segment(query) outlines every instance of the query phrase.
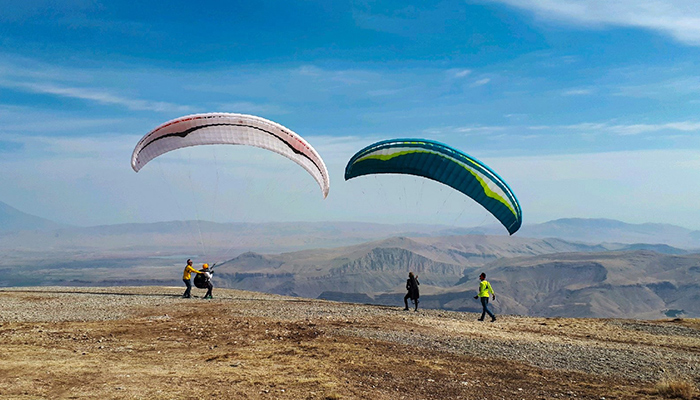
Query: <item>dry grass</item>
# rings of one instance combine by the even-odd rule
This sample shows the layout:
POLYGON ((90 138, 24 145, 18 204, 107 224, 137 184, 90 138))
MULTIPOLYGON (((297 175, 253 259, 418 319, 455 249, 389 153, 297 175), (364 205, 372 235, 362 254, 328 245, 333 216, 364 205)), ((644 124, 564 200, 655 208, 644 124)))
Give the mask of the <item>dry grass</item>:
MULTIPOLYGON (((164 294, 181 293, 181 289, 108 289, 112 292, 123 290, 126 296, 100 295, 98 290, 73 295, 63 289, 38 295, 34 292, 0 292, 0 337, 0 399, 28 398, 55 399, 199 399, 203 398, 246 399, 333 400, 358 399, 387 400, 415 399, 523 399, 527 400, 561 398, 630 400, 669 397, 681 387, 671 378, 663 388, 648 380, 640 381, 627 377, 629 370, 621 370, 615 375, 588 374, 572 368, 541 368, 525 362, 493 356, 490 352, 456 351, 449 346, 456 338, 477 339, 524 349, 528 341, 547 344, 556 340, 610 346, 629 341, 633 332, 602 320, 530 319, 504 316, 497 324, 481 324, 438 312, 410 313, 389 309, 269 296, 260 301, 243 292, 218 289, 216 301, 186 300, 164 294), (49 322, 34 322, 29 318, 16 318, 23 314, 71 317, 71 313, 86 319, 67 318, 49 322), (415 336, 428 338, 431 346, 411 345, 403 340, 415 336), (385 339, 347 334, 351 331, 388 334, 385 339), (107 320, 90 320, 101 313, 114 317, 107 320)), ((629 349, 658 348, 661 343, 675 351, 691 353, 700 349, 699 341, 670 340, 668 336, 642 332, 637 336, 638 344, 629 349)), ((674 397, 692 399, 696 390, 687 379, 693 390, 674 397)))
POLYGON ((674 398, 688 400, 694 399, 698 392, 694 382, 690 378, 684 377, 664 377, 655 387, 656 393, 667 398, 674 398))
POLYGON ((684 318, 680 319, 676 319, 672 322, 676 322, 684 326, 700 330, 700 319, 696 318, 684 318))

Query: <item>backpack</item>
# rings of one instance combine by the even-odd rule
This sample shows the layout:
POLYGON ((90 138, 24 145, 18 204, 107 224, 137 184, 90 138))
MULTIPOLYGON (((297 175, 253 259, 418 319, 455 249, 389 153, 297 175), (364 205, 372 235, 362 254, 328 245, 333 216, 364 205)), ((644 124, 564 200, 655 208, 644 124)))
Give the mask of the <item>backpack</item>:
POLYGON ((196 287, 202 289, 208 288, 208 283, 209 279, 207 278, 206 274, 196 274, 193 281, 195 286, 196 287))

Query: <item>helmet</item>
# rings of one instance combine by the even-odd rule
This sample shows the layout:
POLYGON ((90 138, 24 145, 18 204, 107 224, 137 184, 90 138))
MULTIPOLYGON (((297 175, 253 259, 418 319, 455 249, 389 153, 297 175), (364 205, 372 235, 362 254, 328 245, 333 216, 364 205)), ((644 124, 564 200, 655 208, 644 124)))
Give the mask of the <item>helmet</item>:
POLYGON ((203 269, 205 269, 209 268, 209 265, 206 263, 205 262, 202 266, 203 269))

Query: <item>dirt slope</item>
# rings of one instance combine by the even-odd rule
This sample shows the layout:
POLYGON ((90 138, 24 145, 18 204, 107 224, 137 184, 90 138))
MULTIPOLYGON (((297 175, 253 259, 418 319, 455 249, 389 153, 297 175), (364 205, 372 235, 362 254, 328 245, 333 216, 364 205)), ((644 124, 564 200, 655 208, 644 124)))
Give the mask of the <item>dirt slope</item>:
POLYGON ((397 308, 318 301, 215 288, 215 300, 180 299, 181 288, 157 287, 79 288, 11 288, 0 290, 0 397, 4 399, 58 399, 62 398, 141 399, 261 398, 280 399, 543 399, 562 398, 593 399, 663 398, 656 394, 655 384, 664 377, 700 383, 700 324, 696 321, 655 321, 530 318, 500 315, 495 323, 477 322, 475 314, 428 310, 413 313, 397 308))

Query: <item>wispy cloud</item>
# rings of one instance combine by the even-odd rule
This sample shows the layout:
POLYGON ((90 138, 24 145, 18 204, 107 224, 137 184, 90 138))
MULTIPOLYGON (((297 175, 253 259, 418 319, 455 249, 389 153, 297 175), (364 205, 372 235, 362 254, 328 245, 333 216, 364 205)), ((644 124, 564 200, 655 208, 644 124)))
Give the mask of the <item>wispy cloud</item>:
MULTIPOLYGON (((11 89, 16 91, 51 96, 57 98, 66 98, 77 99, 97 104, 123 107, 129 110, 140 111, 171 112, 188 112, 192 110, 189 106, 169 102, 148 100, 134 96, 129 96, 119 93, 119 88, 114 86, 112 82, 116 73, 99 69, 68 67, 63 67, 16 56, 0 53, 3 59, 0 63, 0 87, 11 89)), ((141 71, 133 71, 127 79, 133 79, 140 76, 141 71)))
POLYGON ((455 131, 460 133, 481 134, 486 134, 496 132, 500 132, 508 129, 504 126, 467 126, 455 128, 455 131))
POLYGON ((0 86, 24 90, 35 93, 85 100, 107 105, 116 105, 125 107, 132 110, 167 112, 167 111, 184 112, 190 111, 189 107, 166 102, 150 101, 138 99, 133 99, 116 95, 109 92, 93 88, 73 87, 57 85, 52 83, 14 82, 0 81, 0 86))
POLYGON ((476 87, 478 86, 482 86, 487 84, 492 80, 489 78, 482 78, 484 79, 480 79, 474 82, 474 83, 471 85, 476 87))
POLYGON ((458 146, 463 143, 473 148, 474 142, 468 142, 469 138, 479 137, 478 144, 486 149, 499 142, 498 149, 502 150, 510 146, 516 149, 528 142, 527 148, 536 147, 545 152, 566 154, 580 152, 584 147, 590 151, 617 150, 621 144, 630 148, 644 148, 672 140, 685 143, 697 143, 695 138, 700 131, 700 121, 688 121, 677 121, 654 124, 636 123, 624 124, 612 121, 594 122, 587 122, 565 125, 476 125, 435 127, 423 130, 424 135, 453 143, 458 146), (645 141, 638 140, 643 135, 645 141))
POLYGON ((570 89, 563 92, 564 97, 565 96, 580 96, 589 95, 594 93, 594 89, 570 89))
POLYGON ((459 69, 457 70, 452 70, 453 74, 454 77, 458 78, 462 78, 467 76, 471 74, 472 72, 472 70, 468 69, 459 69))
POLYGON ((296 69, 296 71, 299 75, 317 77, 317 76, 321 76, 324 74, 324 70, 318 67, 311 65, 305 65, 296 69))
MULTIPOLYGON (((623 85, 619 86, 613 94, 619 96, 623 96, 643 98, 643 97, 656 98, 666 97, 670 94, 675 96, 680 95, 695 95, 700 94, 700 77, 694 75, 695 71, 687 73, 690 76, 675 77, 668 79, 661 79, 654 81, 648 82, 649 78, 643 84, 623 85)), ((658 72, 663 74, 663 71, 658 72)))
POLYGON ((560 127, 565 129, 579 131, 593 131, 606 132, 621 135, 636 135, 644 133, 668 131, 685 132, 695 132, 700 131, 700 122, 692 121, 681 121, 677 122, 671 122, 659 124, 622 124, 600 123, 582 123, 560 127))
POLYGON ((0 134, 5 138, 22 133, 13 140, 24 137, 57 134, 67 136, 90 134, 107 134, 125 132, 129 132, 141 123, 142 119, 125 117, 111 118, 104 115, 98 115, 79 113, 68 113, 64 111, 46 110, 38 109, 28 106, 0 105, 0 119, 3 123, 0 127, 0 134))
MULTIPOLYGON (((33 113, 35 116, 27 119, 13 121, 4 125, 0 133, 7 132, 38 133, 45 134, 49 132, 60 131, 65 131, 67 126, 71 131, 113 131, 115 126, 123 125, 124 119, 96 118, 67 118, 54 115, 40 115, 33 113)), ((26 118, 28 114, 23 114, 22 117, 26 118)))
POLYGON ((700 46, 700 9, 697 2, 693 0, 668 0, 664 1, 650 0, 619 0, 615 1, 601 0, 485 0, 495 2, 504 3, 514 7, 529 10, 542 19, 568 22, 586 26, 602 27, 609 26, 615 26, 636 27, 656 31, 668 35, 681 42, 696 46, 700 46))
POLYGON ((8 142, 17 144, 23 149, 22 158, 45 157, 49 154, 63 158, 75 158, 90 157, 96 160, 107 158, 111 160, 123 158, 132 151, 139 138, 137 135, 99 135, 75 137, 46 135, 33 135, 3 134, 3 139, 8 142))

